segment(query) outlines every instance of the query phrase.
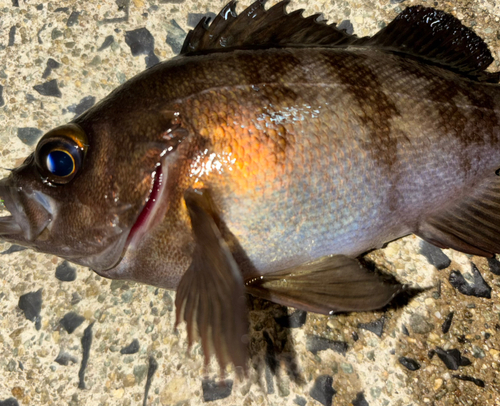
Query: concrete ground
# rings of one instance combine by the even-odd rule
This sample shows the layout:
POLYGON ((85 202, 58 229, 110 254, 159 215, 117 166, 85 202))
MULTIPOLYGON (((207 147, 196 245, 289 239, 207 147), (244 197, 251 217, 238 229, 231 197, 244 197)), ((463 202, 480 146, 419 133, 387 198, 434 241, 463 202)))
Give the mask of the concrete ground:
MULTIPOLYGON (((56 257, 27 250, 18 251, 7 243, 0 243, 0 405, 159 405, 196 406, 209 402, 214 405, 373 405, 500 405, 500 267, 500 263, 447 250, 439 251, 411 235, 369 255, 372 260, 402 281, 426 290, 406 305, 382 311, 328 317, 298 312, 259 300, 251 300, 251 337, 252 367, 248 379, 238 379, 230 369, 223 384, 219 384, 218 367, 212 362, 205 371, 199 345, 187 353, 185 328, 174 331, 173 293, 131 283, 106 280, 82 267, 69 265, 56 257)), ((42 133, 68 121, 146 67, 146 61, 171 59, 178 51, 188 30, 207 12, 218 12, 226 0, 157 0, 51 1, 47 3, 19 0, 0 0, 0 126, 0 168, 15 167, 32 151, 42 133), (127 31, 142 47, 142 53, 134 57, 125 39, 127 31)), ((288 9, 305 8, 307 14, 322 12, 326 18, 361 36, 375 33, 408 5, 421 4, 442 9, 457 16, 486 40, 496 60, 492 69, 498 70, 500 2, 493 0, 426 1, 376 0, 362 1, 294 0, 288 9)))

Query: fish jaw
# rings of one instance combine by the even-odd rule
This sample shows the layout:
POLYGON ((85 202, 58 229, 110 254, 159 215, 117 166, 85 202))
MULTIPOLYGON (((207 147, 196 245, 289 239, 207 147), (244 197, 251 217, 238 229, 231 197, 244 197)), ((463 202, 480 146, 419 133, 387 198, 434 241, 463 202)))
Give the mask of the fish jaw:
MULTIPOLYGON (((48 252, 66 259, 72 262, 98 270, 104 270, 114 267, 119 262, 131 228, 119 223, 119 214, 111 216, 107 225, 97 225, 88 229, 86 233, 98 235, 98 237, 74 244, 64 241, 66 234, 58 231, 63 221, 60 217, 61 209, 60 200, 39 188, 33 186, 31 182, 23 181, 24 168, 30 164, 28 158, 27 164, 15 170, 10 176, 0 180, 0 200, 10 215, 0 217, 0 239, 42 252, 48 252)), ((127 208, 120 207, 117 211, 125 212, 127 208)), ((80 208, 85 211, 90 208, 80 208)))
POLYGON ((50 224, 57 209, 55 201, 50 197, 39 191, 35 190, 25 189, 14 184, 12 177, 8 177, 0 180, 0 197, 5 207, 12 215, 0 218, 0 236, 4 239, 28 245, 36 240, 50 224), (30 207, 29 211, 24 208, 27 203, 30 207))

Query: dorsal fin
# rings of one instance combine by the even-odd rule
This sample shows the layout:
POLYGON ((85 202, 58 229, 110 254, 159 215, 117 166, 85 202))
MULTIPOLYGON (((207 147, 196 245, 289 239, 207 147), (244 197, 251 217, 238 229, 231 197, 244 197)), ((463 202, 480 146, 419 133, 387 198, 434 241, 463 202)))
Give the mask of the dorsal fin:
POLYGON ((412 55, 470 77, 484 81, 499 82, 499 74, 486 72, 485 69, 493 62, 493 58, 485 42, 469 28, 464 26, 456 17, 442 11, 420 6, 407 7, 389 24, 373 36, 357 39, 353 44, 364 46, 371 46, 394 52, 412 55))
POLYGON ((278 47, 298 45, 316 46, 323 45, 347 44, 353 41, 356 37, 348 34, 344 31, 335 28, 335 24, 328 25, 318 20, 319 14, 311 16, 306 18, 302 17, 303 10, 297 10, 289 14, 284 10, 291 0, 284 0, 267 10, 263 7, 267 0, 257 0, 238 15, 235 10, 236 2, 233 0, 225 6, 210 25, 208 25, 209 19, 205 16, 193 30, 189 31, 180 54, 188 54, 206 51, 215 51, 220 49, 278 47))
POLYGON ((389 24, 372 37, 359 38, 324 22, 318 20, 319 15, 314 15, 306 18, 302 17, 303 9, 287 13, 285 9, 291 0, 283 0, 267 10, 263 7, 267 0, 257 0, 240 14, 235 11, 236 1, 232 0, 221 11, 209 26, 209 19, 203 18, 195 28, 189 32, 180 53, 186 55, 210 52, 221 50, 284 47, 345 47, 350 46, 372 47, 390 52, 409 55, 425 62, 440 66, 474 79, 482 81, 499 82, 500 73, 491 73, 484 71, 493 61, 491 54, 483 40, 453 16, 442 11, 420 6, 408 7, 389 24))

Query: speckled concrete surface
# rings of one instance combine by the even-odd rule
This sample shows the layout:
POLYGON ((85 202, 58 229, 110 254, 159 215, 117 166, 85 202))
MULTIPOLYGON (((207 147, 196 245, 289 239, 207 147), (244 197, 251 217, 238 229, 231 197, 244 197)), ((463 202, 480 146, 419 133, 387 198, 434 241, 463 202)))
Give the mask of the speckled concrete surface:
MULTIPOLYGON (((0 405, 142 405, 150 367, 151 377, 147 405, 200 405, 210 401, 214 405, 327 405, 332 395, 335 405, 500 405, 500 276, 497 262, 445 250, 444 254, 423 245, 420 239, 410 236, 369 255, 380 267, 403 281, 426 290, 407 304, 384 311, 327 317, 310 314, 296 313, 288 320, 285 308, 262 301, 252 300, 252 368, 248 379, 239 380, 229 369, 225 385, 218 385, 218 369, 213 362, 205 371, 199 345, 187 353, 184 328, 174 333, 173 293, 135 284, 105 280, 81 267, 76 267, 76 278, 73 282, 73 269, 56 257, 28 251, 11 252, 9 243, 0 244, 0 405), (20 308, 28 296, 32 302, 40 288, 41 312, 32 309, 30 322, 20 308), (82 369, 83 343, 90 350, 86 368, 82 369)), ((54 1, 43 3, 20 0, 0 1, 0 123, 0 167, 16 167, 33 148, 41 133, 65 122, 154 61, 168 59, 178 51, 186 32, 202 13, 218 11, 225 1, 156 0, 54 1), (125 39, 129 30, 133 39, 139 32, 150 43, 135 57, 125 39)), ((349 20, 358 36, 373 34, 408 4, 432 5, 453 13, 485 39, 498 61, 500 46, 500 2, 492 0, 428 1, 372 0, 368 1, 294 0, 288 10, 305 7, 306 13, 321 12, 331 21, 349 20)))

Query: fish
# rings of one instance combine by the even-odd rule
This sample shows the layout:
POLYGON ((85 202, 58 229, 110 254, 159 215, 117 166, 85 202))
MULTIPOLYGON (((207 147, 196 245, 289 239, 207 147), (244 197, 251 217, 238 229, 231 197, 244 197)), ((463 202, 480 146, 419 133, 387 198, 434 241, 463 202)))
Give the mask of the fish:
POLYGON ((359 259, 364 253, 412 233, 439 247, 487 257, 500 253, 499 236, 500 178, 499 73, 486 70, 494 59, 483 40, 449 13, 422 6, 408 7, 374 36, 359 38, 321 20, 319 14, 303 18, 301 9, 288 13, 286 0, 266 9, 264 0, 257 0, 238 15, 235 0, 228 3, 210 23, 205 17, 187 36, 179 56, 151 67, 128 81, 80 116, 45 133, 30 156, 0 182, 0 198, 9 214, 0 218, 0 239, 88 267, 105 278, 129 280, 176 291, 176 324, 186 323, 189 345, 199 337, 207 364, 213 354, 223 369, 230 363, 246 371, 248 360, 248 323, 247 294, 320 314, 374 310, 384 307, 407 288, 368 269, 359 259))

